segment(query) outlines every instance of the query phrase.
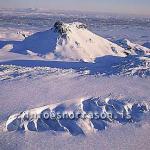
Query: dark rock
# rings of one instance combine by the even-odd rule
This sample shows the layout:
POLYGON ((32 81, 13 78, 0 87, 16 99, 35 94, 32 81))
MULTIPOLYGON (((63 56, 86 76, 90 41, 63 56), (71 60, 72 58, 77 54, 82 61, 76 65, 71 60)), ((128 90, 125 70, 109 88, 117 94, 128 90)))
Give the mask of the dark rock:
POLYGON ((87 25, 85 24, 79 24, 81 25, 77 26, 77 28, 82 29, 87 29, 87 25))
POLYGON ((65 26, 63 22, 59 21, 57 21, 54 25, 55 31, 56 31, 61 34, 66 33, 67 32, 67 28, 65 26))

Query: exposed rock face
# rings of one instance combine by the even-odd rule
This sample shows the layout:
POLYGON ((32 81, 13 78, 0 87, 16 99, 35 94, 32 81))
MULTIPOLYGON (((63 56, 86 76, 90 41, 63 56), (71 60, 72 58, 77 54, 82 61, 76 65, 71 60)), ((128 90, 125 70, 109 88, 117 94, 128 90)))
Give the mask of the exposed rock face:
MULTIPOLYGON (((55 31, 61 33, 59 34, 63 34, 67 32, 68 31, 70 31, 69 26, 66 25, 68 24, 66 24, 61 21, 57 21, 54 25, 55 31)), ((87 29, 87 25, 82 23, 76 23, 75 26, 79 29, 87 29)))
POLYGON ((67 31, 67 29, 64 23, 60 21, 57 21, 54 25, 55 30, 61 34, 68 32, 67 31))

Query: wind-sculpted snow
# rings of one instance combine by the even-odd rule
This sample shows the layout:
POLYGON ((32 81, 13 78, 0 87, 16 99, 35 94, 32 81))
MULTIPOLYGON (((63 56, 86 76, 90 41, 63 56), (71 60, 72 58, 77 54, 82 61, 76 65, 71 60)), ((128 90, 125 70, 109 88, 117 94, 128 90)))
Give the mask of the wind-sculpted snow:
POLYGON ((131 103, 121 100, 113 99, 109 97, 103 100, 99 97, 100 98, 94 98, 84 99, 82 98, 76 101, 67 101, 63 103, 51 105, 46 106, 29 110, 10 116, 6 124, 7 131, 35 131, 40 132, 49 131, 61 133, 68 133, 74 136, 81 135, 85 135, 91 132, 99 131, 104 130, 111 127, 113 128, 113 124, 118 124, 122 125, 132 123, 136 123, 142 121, 146 115, 149 116, 149 106, 145 103, 131 103))
POLYGON ((5 62, 0 63, 0 80, 12 80, 16 79, 29 78, 33 79, 51 76, 54 75, 71 75, 72 77, 75 75, 79 76, 82 75, 86 76, 87 75, 91 75, 110 76, 114 75, 119 76, 130 76, 149 77, 150 75, 150 60, 149 56, 142 57, 136 56, 130 56, 123 58, 109 56, 111 57, 104 57, 100 58, 94 63, 74 62, 51 61, 26 60, 25 60, 5 62))
POLYGON ((150 55, 150 50, 146 45, 145 43, 146 48, 145 46, 144 48, 144 45, 142 46, 138 44, 133 43, 127 39, 120 39, 114 42, 119 45, 125 49, 126 49, 126 53, 129 55, 150 55))
POLYGON ((7 80, 22 79, 22 78, 33 79, 37 79, 37 78, 55 75, 56 76, 63 75, 67 75, 75 73, 75 70, 71 69, 61 69, 57 68, 43 67, 24 67, 12 65, 0 65, 0 81, 7 80))
POLYGON ((125 59, 122 59, 122 61, 116 65, 112 66, 113 68, 114 75, 117 74, 115 75, 119 74, 118 75, 134 76, 145 77, 149 77, 150 75, 150 60, 149 56, 145 57, 138 57, 134 56, 130 56, 125 59))

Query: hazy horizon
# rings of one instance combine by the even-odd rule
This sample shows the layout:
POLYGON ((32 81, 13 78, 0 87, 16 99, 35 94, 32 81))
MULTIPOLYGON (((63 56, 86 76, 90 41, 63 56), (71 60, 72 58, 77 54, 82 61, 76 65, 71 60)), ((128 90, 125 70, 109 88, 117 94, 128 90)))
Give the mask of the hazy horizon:
POLYGON ((119 0, 85 0, 79 1, 81 0, 60 0, 62 1, 56 0, 55 1, 49 0, 44 0, 44 2, 41 0, 21 0, 23 1, 17 0, 0 0, 0 8, 33 8, 44 9, 59 10, 63 10, 90 11, 100 12, 111 13, 129 14, 142 15, 150 15, 150 11, 149 7, 150 5, 150 1, 148 0, 130 0, 122 1, 122 2, 119 0))

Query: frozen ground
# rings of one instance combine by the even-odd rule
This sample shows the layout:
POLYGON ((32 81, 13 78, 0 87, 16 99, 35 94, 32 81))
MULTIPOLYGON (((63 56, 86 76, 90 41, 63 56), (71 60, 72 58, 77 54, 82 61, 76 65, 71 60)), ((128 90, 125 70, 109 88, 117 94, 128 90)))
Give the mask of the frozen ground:
MULTIPOLYGON (((149 18, 135 17, 127 17, 108 15, 83 14, 81 15, 73 12, 68 14, 65 12, 46 12, 28 9, 15 11, 12 17, 9 10, 1 10, 0 17, 0 48, 0 139, 0 150, 20 150, 49 149, 53 150, 60 149, 79 149, 97 150, 101 149, 108 150, 145 150, 149 149, 150 125, 150 97, 149 93, 150 89, 150 59, 147 53, 148 49, 139 45, 150 41, 149 25, 149 18), (97 56, 94 62, 87 62, 79 61, 49 60, 37 55, 27 54, 21 51, 13 53, 14 40, 19 44, 33 33, 38 31, 42 32, 50 28, 58 18, 66 22, 79 21, 88 24, 91 30, 105 38, 114 41, 119 39, 126 38, 132 41, 118 43, 125 51, 132 54, 124 58, 119 56, 107 55, 101 57, 97 56), (46 111, 51 111, 59 112, 96 112, 94 111, 110 113, 114 116, 98 120, 94 119, 56 120, 45 120, 41 114, 46 111), (39 118, 28 118, 29 115, 39 115, 39 118), (142 55, 137 53, 142 51, 142 55)), ((109 47, 108 40, 105 45, 109 47)), ((83 44, 84 39, 79 42, 83 44)), ((76 37, 72 36, 76 41, 76 37)))

